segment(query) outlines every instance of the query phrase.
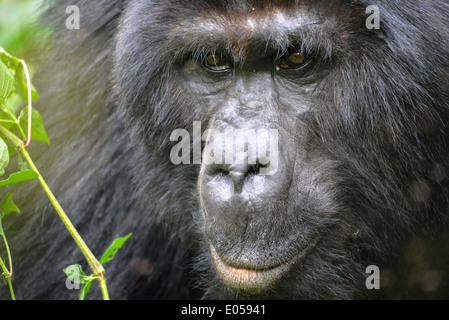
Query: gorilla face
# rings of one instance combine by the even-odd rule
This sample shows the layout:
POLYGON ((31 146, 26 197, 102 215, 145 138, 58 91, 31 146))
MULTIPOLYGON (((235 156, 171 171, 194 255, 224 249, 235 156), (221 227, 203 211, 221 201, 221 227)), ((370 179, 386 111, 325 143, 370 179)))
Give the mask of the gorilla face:
MULTIPOLYGON (((313 0, 64 0, 52 1, 42 18, 53 34, 48 58, 34 84, 42 95, 36 102, 52 141, 51 151, 31 144, 30 154, 92 252, 103 252, 111 239, 134 233, 106 271, 111 298, 129 299, 256 298, 268 299, 363 298, 448 298, 448 258, 446 254, 449 244, 449 125, 449 5, 447 0, 313 0), (80 8, 81 30, 67 30, 65 9, 72 4, 80 8), (372 290, 366 284, 372 264, 380 270, 380 290, 372 290), (373 5, 380 16, 380 29, 370 29, 373 5)), ((14 262, 14 287, 20 299, 73 298, 76 294, 60 285, 67 280, 61 269, 84 259, 62 224, 57 222, 38 185, 26 184, 26 191, 13 192, 23 214, 8 218, 4 225, 14 262)), ((0 297, 9 298, 8 289, 0 291, 0 297)))
MULTIPOLYGON (((150 168, 156 160, 167 163, 172 144, 167 141, 172 129, 189 128, 198 120, 206 130, 203 135, 204 149, 201 167, 193 165, 169 166, 172 176, 195 177, 191 180, 197 183, 194 217, 203 244, 199 266, 206 270, 207 294, 211 297, 309 298, 330 297, 347 298, 363 294, 366 267, 371 264, 382 265, 398 247, 401 240, 419 234, 413 226, 419 221, 437 221, 440 214, 429 203, 444 207, 447 202, 440 197, 447 189, 429 177, 429 173, 444 162, 443 143, 447 127, 440 122, 447 112, 438 99, 442 74, 435 71, 436 65, 445 70, 440 48, 428 49, 425 35, 430 31, 420 25, 414 25, 414 35, 401 27, 407 22, 398 7, 383 2, 384 28, 369 31, 366 27, 366 3, 354 1, 277 2, 273 1, 208 1, 201 4, 201 10, 191 1, 137 1, 130 4, 122 20, 115 55, 115 78, 117 95, 127 121, 133 130, 135 143, 141 146, 148 160, 142 164, 150 168), (419 197, 413 185, 425 186, 427 197, 419 197), (229 134, 238 147, 222 138, 229 134)), ((425 18, 436 8, 423 1, 409 16, 427 11, 425 18)), ((194 152, 199 147, 194 143, 191 147, 194 152)))
MULTIPOLYGON (((207 105, 212 112, 207 129, 222 133, 234 132, 236 141, 245 140, 243 133, 253 129, 256 134, 269 129, 276 130, 277 136, 271 135, 270 161, 264 161, 260 157, 266 156, 267 152, 259 152, 260 143, 254 147, 256 156, 252 164, 248 158, 253 140, 247 139, 247 157, 240 161, 221 162, 202 165, 199 180, 199 190, 205 236, 211 252, 216 270, 225 284, 233 288, 252 293, 268 290, 311 250, 320 239, 320 235, 334 217, 332 185, 324 179, 318 167, 331 160, 331 156, 311 151, 313 136, 314 111, 320 106, 319 98, 314 95, 319 82, 326 77, 328 65, 318 54, 308 51, 298 43, 282 43, 282 39, 288 39, 298 31, 314 33, 322 31, 326 26, 313 19, 286 17, 286 12, 277 11, 266 15, 261 20, 248 15, 246 24, 238 27, 234 36, 249 39, 263 38, 268 32, 267 28, 274 33, 273 40, 261 43, 240 44, 230 52, 205 53, 196 61, 187 62, 187 74, 193 95, 199 105, 207 105), (271 167, 277 169, 264 174, 260 170, 271 167)), ((235 150, 223 146, 222 139, 216 139, 221 143, 209 143, 215 153, 221 146, 224 156, 235 150)), ((206 146, 203 157, 209 151, 206 146)), ((233 40, 224 38, 225 43, 233 40)))
MULTIPOLYGON (((314 254, 312 250, 324 240, 341 218, 342 213, 337 209, 343 192, 338 192, 338 176, 333 173, 337 161, 319 142, 318 113, 332 121, 332 114, 324 114, 326 100, 332 92, 324 92, 322 87, 335 65, 329 56, 333 42, 332 21, 304 8, 273 8, 260 13, 252 10, 241 14, 238 26, 230 15, 224 18, 225 22, 201 21, 208 25, 203 37, 213 32, 222 44, 217 44, 218 49, 204 49, 183 64, 182 71, 187 91, 191 93, 196 105, 206 106, 210 115, 207 130, 223 133, 232 132, 236 141, 245 141, 243 161, 228 161, 203 162, 199 177, 199 192, 204 235, 217 275, 225 285, 244 294, 278 296, 281 289, 286 287, 285 278, 304 278, 303 262, 314 254), (253 146, 256 155, 253 163, 249 160, 254 139, 246 139, 243 133, 252 130, 257 133, 268 129, 276 130, 277 136, 271 135, 270 161, 265 161, 266 152, 259 152, 260 144, 253 146), (277 170, 261 173, 263 169, 273 167, 277 170)), ((214 152, 222 151, 224 157, 230 152, 239 152, 217 139, 205 147, 203 159, 212 148, 214 152)), ((194 27, 195 36, 201 38, 198 29, 194 27)))

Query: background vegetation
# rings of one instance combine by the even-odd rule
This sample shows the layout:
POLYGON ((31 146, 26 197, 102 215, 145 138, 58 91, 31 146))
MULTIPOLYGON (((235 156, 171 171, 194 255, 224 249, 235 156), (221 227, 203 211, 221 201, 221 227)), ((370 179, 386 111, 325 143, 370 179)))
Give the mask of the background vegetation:
POLYGON ((0 0, 0 45, 13 55, 27 61, 28 66, 32 73, 35 68, 39 51, 42 50, 42 40, 45 36, 45 30, 37 22, 44 0, 0 0))
MULTIPOLYGON (((11 174, 8 179, 0 178, 0 188, 5 187, 34 179, 38 180, 43 190, 55 209, 57 214, 66 227, 86 259, 93 274, 85 274, 80 265, 76 264, 69 266, 63 270, 73 284, 82 285, 79 296, 80 301, 84 299, 89 291, 93 281, 98 279, 102 294, 104 300, 109 300, 109 295, 106 284, 105 272, 103 265, 112 260, 117 252, 131 235, 115 239, 98 261, 83 240, 34 164, 31 156, 26 149, 32 140, 38 140, 50 143, 43 125, 42 119, 38 111, 32 107, 32 103, 40 97, 31 82, 30 74, 38 65, 38 58, 44 56, 46 35, 48 34, 38 21, 39 14, 45 1, 41 0, 0 0, 0 176, 4 176, 5 172, 13 158, 17 160, 19 171, 11 174), (23 102, 27 103, 24 107, 23 102)), ((13 287, 13 258, 10 251, 6 235, 9 231, 3 229, 2 220, 11 213, 20 213, 20 210, 13 201, 13 195, 2 190, 0 194, 0 247, 5 247, 7 258, 0 256, 0 277, 4 279, 10 290, 11 299, 15 300, 15 295, 13 287)))

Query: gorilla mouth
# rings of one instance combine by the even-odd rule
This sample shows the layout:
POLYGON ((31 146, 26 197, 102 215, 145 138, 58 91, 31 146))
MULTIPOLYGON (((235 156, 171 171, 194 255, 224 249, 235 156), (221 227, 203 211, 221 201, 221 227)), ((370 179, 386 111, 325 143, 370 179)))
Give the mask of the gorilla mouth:
POLYGON ((308 254, 310 250, 316 246, 317 241, 314 241, 293 258, 281 263, 278 262, 256 268, 252 267, 233 266, 224 261, 223 260, 211 244, 210 247, 215 267, 222 281, 228 286, 239 291, 243 291, 250 294, 257 294, 268 290, 274 284, 290 271, 295 262, 304 257, 308 254))

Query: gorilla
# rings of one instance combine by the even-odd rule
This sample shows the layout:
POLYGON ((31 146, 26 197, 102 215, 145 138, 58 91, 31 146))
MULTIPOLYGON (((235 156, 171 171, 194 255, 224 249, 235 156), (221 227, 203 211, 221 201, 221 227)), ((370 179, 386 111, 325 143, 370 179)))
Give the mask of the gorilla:
MULTIPOLYGON (((52 142, 50 147, 34 142, 29 150, 58 199, 93 252, 99 256, 115 238, 134 233, 112 262, 105 266, 111 299, 308 299, 439 298, 448 293, 449 126, 449 4, 447 0, 395 1, 340 0, 336 1, 275 0, 62 0, 50 3, 42 19, 51 31, 47 52, 35 81, 42 98, 37 101, 52 142), (66 7, 76 5, 80 10, 80 30, 66 28, 66 7), (219 133, 230 133, 233 140, 242 142, 242 148, 230 147, 219 133), (379 27, 369 27, 374 12, 366 9, 372 5, 378 8, 379 27), (377 287, 372 288, 371 266, 380 271, 377 287)), ((18 299, 77 299, 77 292, 67 288, 63 268, 75 263, 83 264, 84 259, 35 182, 28 185, 15 200, 23 212, 4 221, 13 258, 14 274, 13 283, 18 299)), ((89 298, 101 298, 98 288, 89 294, 89 298)), ((0 293, 8 298, 6 286, 0 293)))

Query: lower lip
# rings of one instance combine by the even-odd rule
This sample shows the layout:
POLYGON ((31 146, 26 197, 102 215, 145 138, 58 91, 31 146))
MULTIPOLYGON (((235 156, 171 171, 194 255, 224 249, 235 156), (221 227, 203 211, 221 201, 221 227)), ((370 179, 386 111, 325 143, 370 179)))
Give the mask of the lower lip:
POLYGON ((262 293, 262 292, 266 291, 284 275, 287 274, 294 262, 290 261, 270 268, 257 270, 253 269, 241 268, 229 266, 221 259, 212 246, 210 246, 215 266, 222 281, 228 286, 234 289, 252 294, 262 293))

